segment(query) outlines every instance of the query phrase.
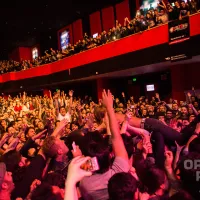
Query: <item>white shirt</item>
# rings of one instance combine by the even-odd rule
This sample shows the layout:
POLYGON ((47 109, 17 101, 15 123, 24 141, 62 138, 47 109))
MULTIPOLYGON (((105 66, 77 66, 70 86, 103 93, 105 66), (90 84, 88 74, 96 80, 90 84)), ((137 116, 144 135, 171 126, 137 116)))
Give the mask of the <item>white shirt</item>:
POLYGON ((57 116, 57 120, 62 121, 64 119, 68 120, 67 121, 67 122, 71 122, 71 116, 69 112, 67 112, 64 116, 59 113, 58 118, 57 116))

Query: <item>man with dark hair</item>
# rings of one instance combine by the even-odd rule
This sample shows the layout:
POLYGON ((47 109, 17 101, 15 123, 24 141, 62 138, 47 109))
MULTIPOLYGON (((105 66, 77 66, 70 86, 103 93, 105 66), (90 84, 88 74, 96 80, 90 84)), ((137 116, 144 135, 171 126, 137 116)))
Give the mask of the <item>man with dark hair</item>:
POLYGON ((122 173, 115 174, 115 175, 111 177, 108 183, 108 186, 109 200, 131 200, 138 199, 134 197, 136 196, 135 195, 137 190, 137 186, 138 184, 136 180, 130 173, 126 173, 122 172, 122 173))
POLYGON ((174 17, 175 21, 177 18, 178 20, 180 16, 180 12, 181 8, 179 2, 180 1, 175 1, 174 13, 174 17))
POLYGON ((90 177, 85 177, 80 183, 80 189, 84 199, 86 200, 91 199, 108 199, 108 194, 107 187, 109 179, 115 174, 117 173, 124 172, 128 172, 130 169, 129 161, 128 159, 128 155, 121 136, 117 120, 116 119, 115 114, 113 108, 113 99, 112 95, 108 89, 108 93, 107 94, 104 89, 102 96, 102 100, 103 104, 106 108, 109 120, 111 134, 112 145, 115 156, 115 158, 113 163, 110 167, 111 160, 109 158, 108 148, 104 147, 107 145, 99 144, 97 145, 94 141, 92 145, 93 152, 91 150, 90 152, 90 156, 92 152, 93 154, 92 156, 96 156, 98 161, 100 161, 100 170, 95 173, 90 177))
POLYGON ((20 153, 15 150, 11 150, 1 156, 0 161, 5 163, 7 171, 12 172, 17 168, 19 163, 21 159, 21 157, 20 153))
POLYGON ((151 167, 150 169, 146 168, 146 170, 142 171, 145 173, 141 174, 138 174, 139 177, 144 186, 144 188, 146 188, 149 195, 151 195, 151 197, 156 196, 163 196, 165 191, 168 189, 168 183, 167 178, 164 171, 156 167, 151 167))
POLYGON ((106 110, 104 106, 96 106, 94 109, 94 113, 95 119, 98 125, 99 125, 103 122, 103 118, 105 117, 106 110))
POLYGON ((31 199, 44 200, 63 200, 64 196, 64 190, 63 190, 56 186, 53 186, 45 182, 40 185, 34 190, 33 191, 31 195, 31 199))
POLYGON ((185 17, 190 15, 190 11, 188 6, 186 5, 185 1, 182 1, 181 4, 180 12, 180 16, 179 19, 181 19, 185 17))
POLYGON ((62 156, 65 154, 67 154, 69 150, 67 146, 65 145, 64 141, 63 141, 59 139, 54 136, 49 136, 51 137, 47 137, 44 141, 42 148, 43 151, 46 156, 52 158, 57 158, 61 155, 62 156))

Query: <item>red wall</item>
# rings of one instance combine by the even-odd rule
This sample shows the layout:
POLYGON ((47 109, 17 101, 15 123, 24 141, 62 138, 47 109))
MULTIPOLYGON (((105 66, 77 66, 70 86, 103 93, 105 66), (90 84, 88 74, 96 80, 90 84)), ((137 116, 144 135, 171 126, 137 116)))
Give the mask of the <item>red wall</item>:
POLYGON ((175 65, 170 67, 171 71, 172 89, 172 95, 174 99, 180 100, 184 100, 185 98, 184 91, 191 90, 191 89, 193 86, 197 89, 200 89, 200 83, 199 79, 200 69, 200 63, 191 63, 193 64, 179 65, 175 65))
POLYGON ((128 0, 126 0, 120 3, 115 6, 116 10, 116 17, 120 24, 121 23, 123 26, 124 22, 124 18, 128 17, 130 21, 130 13, 129 4, 128 0))
POLYGON ((114 25, 115 26, 114 10, 114 8, 112 7, 108 7, 102 10, 102 14, 103 30, 104 30, 108 31, 111 27, 112 29, 114 25))
POLYGON ((9 56, 9 59, 16 61, 27 60, 32 60, 32 48, 28 47, 19 47, 15 49, 14 49, 9 56))
POLYGON ((76 21, 72 24, 73 29, 73 33, 74 43, 75 43, 82 39, 83 37, 82 21, 81 19, 80 19, 76 21))
POLYGON ((96 33, 100 33, 102 32, 101 21, 100 12, 98 11, 90 15, 90 23, 91 35, 95 34, 96 33))
POLYGON ((31 52, 32 48, 28 47, 19 47, 19 52, 20 60, 32 60, 32 50, 31 52))
POLYGON ((15 48, 9 55, 9 59, 11 60, 18 61, 19 63, 20 59, 19 52, 19 48, 15 48))
POLYGON ((68 30, 69 30, 70 43, 73 44, 73 34, 72 25, 71 24, 61 29, 57 32, 58 42, 58 47, 59 51, 61 48, 60 39, 60 35, 63 31, 68 30))

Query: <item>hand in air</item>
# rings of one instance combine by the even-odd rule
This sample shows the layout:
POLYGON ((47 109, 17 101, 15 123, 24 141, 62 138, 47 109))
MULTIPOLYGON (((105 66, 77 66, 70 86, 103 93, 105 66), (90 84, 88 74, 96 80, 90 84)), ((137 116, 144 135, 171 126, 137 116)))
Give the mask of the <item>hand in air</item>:
POLYGON ((81 180, 86 176, 91 176, 92 174, 92 172, 86 171, 82 169, 81 170, 81 165, 83 165, 86 161, 90 159, 90 157, 83 157, 79 156, 75 158, 71 161, 71 162, 68 169, 67 182, 69 182, 73 184, 75 184, 81 180))
POLYGON ((105 107, 108 108, 112 107, 113 109, 113 98, 111 93, 109 89, 107 92, 104 90, 103 89, 102 96, 102 102, 105 107))
POLYGON ((173 157, 173 153, 170 151, 166 151, 165 154, 165 168, 171 168, 172 167, 173 157))

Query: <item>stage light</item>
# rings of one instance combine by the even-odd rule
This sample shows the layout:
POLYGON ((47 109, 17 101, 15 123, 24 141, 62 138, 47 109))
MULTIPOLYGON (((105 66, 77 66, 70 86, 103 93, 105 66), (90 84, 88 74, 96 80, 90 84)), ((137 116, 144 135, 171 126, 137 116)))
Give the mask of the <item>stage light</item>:
POLYGON ((133 78, 132 81, 135 82, 137 81, 137 78, 133 78))

